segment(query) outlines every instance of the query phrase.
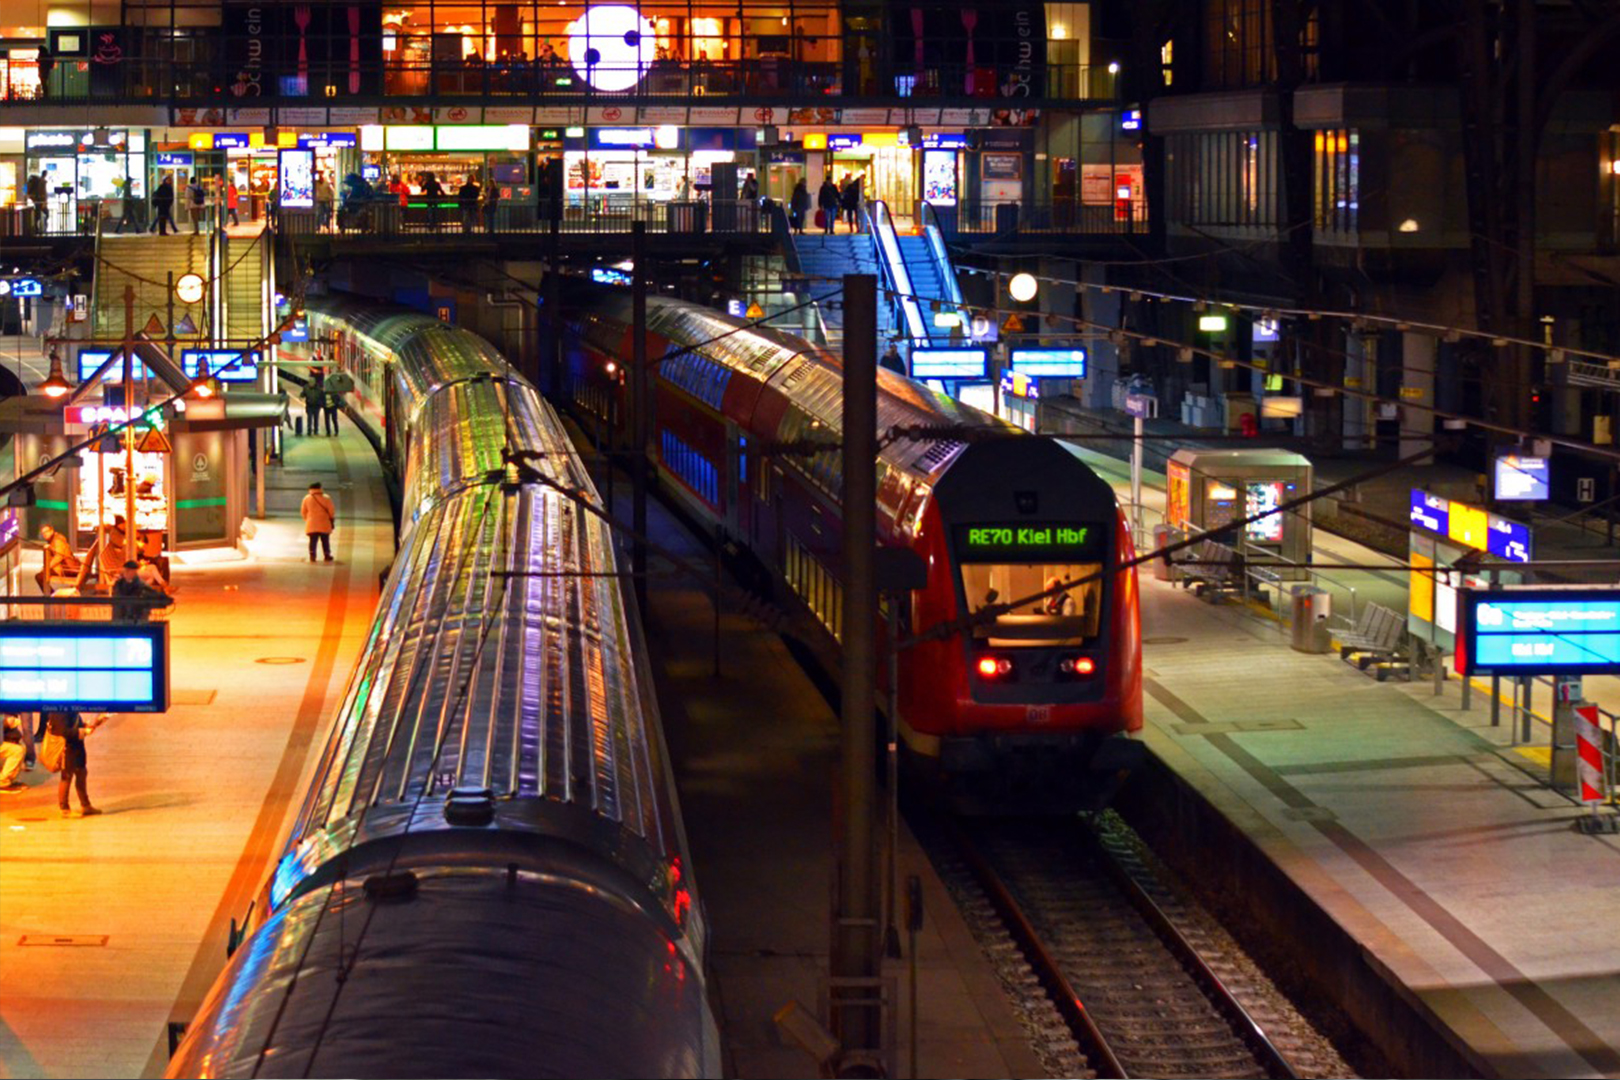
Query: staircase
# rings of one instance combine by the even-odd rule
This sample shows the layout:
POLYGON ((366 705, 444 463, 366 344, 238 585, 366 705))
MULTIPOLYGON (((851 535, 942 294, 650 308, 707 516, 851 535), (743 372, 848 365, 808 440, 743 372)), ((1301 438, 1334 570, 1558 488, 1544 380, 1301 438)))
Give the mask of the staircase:
MULTIPOLYGON (((804 234, 792 238, 802 273, 808 278, 810 296, 820 296, 836 290, 843 275, 858 273, 880 275, 874 240, 869 233, 823 235, 804 234)), ((842 344, 843 316, 841 297, 836 295, 827 301, 816 305, 828 346, 836 349, 842 344)), ((888 305, 879 302, 880 337, 884 330, 888 305)))
POLYGON ((269 233, 261 232, 252 237, 226 236, 223 263, 225 274, 225 339, 233 344, 244 344, 260 340, 269 331, 267 301, 264 295, 264 286, 268 257, 269 233))
MULTIPOLYGON (((165 329, 149 336, 160 340, 167 334, 171 300, 169 282, 194 272, 206 281, 210 279, 209 234, 178 233, 165 236, 142 234, 126 235, 102 233, 98 238, 92 309, 93 336, 98 339, 120 339, 125 333, 124 289, 127 284, 134 288, 133 330, 139 334, 154 316, 165 329)), ((172 298, 172 312, 176 322, 188 315, 200 334, 207 331, 208 294, 192 305, 172 298)))

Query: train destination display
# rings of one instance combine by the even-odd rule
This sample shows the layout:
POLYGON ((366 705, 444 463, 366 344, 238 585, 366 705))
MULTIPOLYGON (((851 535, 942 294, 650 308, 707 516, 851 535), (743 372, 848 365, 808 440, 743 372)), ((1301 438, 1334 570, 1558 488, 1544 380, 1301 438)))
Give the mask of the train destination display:
POLYGON ((918 347, 911 350, 910 359, 913 378, 920 379, 936 378, 941 379, 985 379, 988 369, 988 354, 984 348, 940 348, 918 347))
POLYGON ((0 622, 0 708, 6 711, 109 710, 124 712, 164 712, 169 706, 169 657, 167 624, 123 624, 45 623, 20 621, 0 622))
POLYGON ((1104 531, 1099 526, 1082 524, 987 524, 956 526, 958 556, 964 561, 1051 562, 1095 561, 1102 553, 1104 531))
POLYGON ((1523 675, 1546 674, 1620 674, 1620 589, 1529 587, 1466 591, 1462 597, 1462 663, 1468 673, 1523 675))

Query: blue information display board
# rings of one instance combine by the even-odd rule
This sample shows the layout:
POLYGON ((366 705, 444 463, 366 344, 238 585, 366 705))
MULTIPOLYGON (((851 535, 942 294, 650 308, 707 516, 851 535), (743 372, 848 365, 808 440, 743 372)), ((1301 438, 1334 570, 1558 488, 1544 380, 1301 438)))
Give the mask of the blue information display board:
POLYGON ((253 382, 257 380, 261 354, 257 351, 252 351, 243 356, 242 350, 210 350, 188 349, 181 352, 183 371, 188 378, 195 379, 201 374, 201 364, 206 362, 210 375, 224 382, 253 382))
POLYGON ((964 379, 981 380, 987 377, 988 367, 988 354, 984 348, 938 348, 918 347, 911 350, 910 359, 913 379, 964 379))
POLYGON ((1087 352, 1082 348, 1015 348, 1010 351, 1010 365, 1013 370, 1037 377, 1057 377, 1082 379, 1087 377, 1087 352))
POLYGON ((1529 587, 1467 591, 1462 594, 1460 648, 1463 669, 1468 673, 1516 675, 1555 674, 1620 674, 1620 589, 1529 587))
POLYGON ((169 704, 169 662, 167 623, 140 624, 0 621, 0 710, 11 712, 31 711, 106 710, 125 712, 164 712, 169 704))

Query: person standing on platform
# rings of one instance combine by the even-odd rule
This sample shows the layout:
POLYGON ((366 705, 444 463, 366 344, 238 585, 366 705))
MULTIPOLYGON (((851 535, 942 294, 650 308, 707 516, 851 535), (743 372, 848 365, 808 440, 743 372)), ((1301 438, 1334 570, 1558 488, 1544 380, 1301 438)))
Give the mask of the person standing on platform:
POLYGON ((840 210, 840 194, 829 172, 818 192, 817 203, 819 212, 822 216, 821 223, 826 234, 834 233, 840 210))
POLYGON ((47 183, 42 172, 29 176, 25 186, 25 193, 31 208, 32 232, 38 234, 46 232, 48 221, 48 198, 47 183))
POLYGON ((324 407, 325 394, 320 384, 312 380, 303 389, 301 395, 304 403, 306 435, 315 436, 320 435, 320 426, 322 411, 324 407))
POLYGON ((240 226, 239 213, 239 204, 240 194, 233 180, 225 178, 225 201, 226 213, 232 226, 240 226))
POLYGON ((840 194, 840 202, 846 218, 852 232, 859 231, 859 218, 862 200, 862 178, 857 176, 848 179, 840 194))
POLYGON ((42 758, 48 767, 56 763, 49 760, 52 740, 62 740, 58 796, 59 810, 64 817, 73 816, 70 806, 70 789, 76 788, 80 807, 79 816, 97 816, 103 812, 91 804, 87 791, 87 754, 84 740, 109 719, 106 713, 100 714, 95 721, 87 723, 78 712, 51 712, 45 714, 47 736, 42 758))
POLYGON ((16 780, 25 766, 31 764, 35 755, 35 747, 31 726, 18 714, 7 713, 0 720, 0 724, 3 728, 3 740, 0 744, 0 794, 18 794, 28 789, 16 780))
POLYGON ((173 210, 175 199, 175 191, 171 178, 165 177, 152 195, 152 202, 154 213, 154 220, 151 231, 158 232, 160 236, 165 235, 172 231, 177 233, 178 229, 173 216, 173 210))
POLYGON ((309 547, 309 560, 315 562, 317 543, 323 548, 325 562, 333 562, 330 543, 330 535, 335 526, 335 506, 331 498, 324 493, 320 482, 310 483, 308 492, 302 501, 301 512, 309 547))
POLYGON ((187 189, 190 215, 193 226, 194 235, 199 233, 207 215, 207 192, 200 176, 194 175, 187 189))
POLYGON ((338 417, 342 399, 342 395, 327 388, 324 392, 322 403, 326 427, 325 432, 327 436, 336 436, 338 432, 338 417))
POLYGON ((902 375, 907 375, 904 359, 901 356, 895 343, 891 341, 879 362, 880 367, 890 370, 902 375))
POLYGON ((457 196, 463 233, 470 233, 476 229, 481 190, 474 175, 469 174, 458 191, 457 196))
POLYGON ((321 232, 329 231, 332 227, 332 216, 336 193, 324 173, 317 173, 314 186, 314 194, 317 211, 317 230, 321 232))
POLYGON ((439 227, 439 221, 440 203, 445 194, 444 188, 431 170, 423 174, 421 185, 421 190, 427 203, 428 209, 429 226, 431 230, 436 232, 439 227))
POLYGON ((801 177, 797 182, 790 197, 789 207, 790 211, 790 223, 794 233, 802 235, 805 230, 805 222, 811 206, 811 200, 805 180, 801 177))

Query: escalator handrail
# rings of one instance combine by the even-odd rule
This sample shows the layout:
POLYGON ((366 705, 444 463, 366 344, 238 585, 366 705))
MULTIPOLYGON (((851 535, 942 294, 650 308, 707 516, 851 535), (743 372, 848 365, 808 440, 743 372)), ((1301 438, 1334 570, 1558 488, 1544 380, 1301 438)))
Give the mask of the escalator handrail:
POLYGON ((914 344, 928 342, 928 334, 907 269, 900 251, 896 232, 886 203, 880 199, 868 202, 868 219, 882 259, 881 263, 887 270, 905 320, 908 336, 914 344))

